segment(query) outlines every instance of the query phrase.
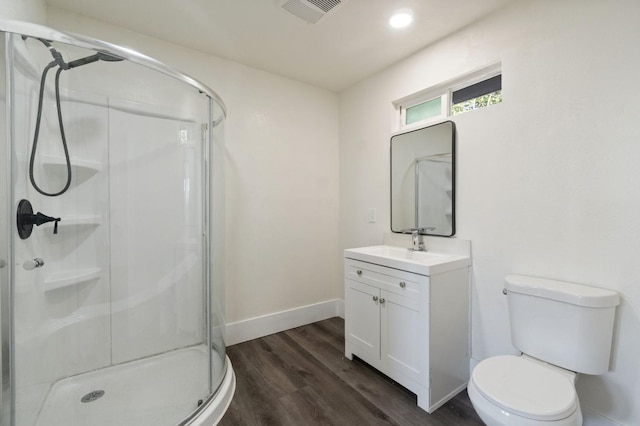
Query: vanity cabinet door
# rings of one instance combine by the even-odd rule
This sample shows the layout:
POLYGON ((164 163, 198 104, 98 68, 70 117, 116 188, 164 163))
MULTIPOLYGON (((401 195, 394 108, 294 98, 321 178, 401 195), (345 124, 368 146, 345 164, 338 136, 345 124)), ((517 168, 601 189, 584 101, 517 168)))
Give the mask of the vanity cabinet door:
POLYGON ((345 304, 349 308, 345 310, 346 352, 347 357, 351 358, 351 354, 355 354, 366 362, 375 367, 380 368, 380 329, 379 300, 380 289, 355 281, 346 279, 345 304))
POLYGON ((414 299, 400 296, 391 292, 381 291, 380 305, 381 339, 381 358, 386 374, 397 379, 402 384, 407 386, 406 379, 420 383, 428 383, 428 344, 429 338, 428 315, 422 310, 418 301, 414 299))

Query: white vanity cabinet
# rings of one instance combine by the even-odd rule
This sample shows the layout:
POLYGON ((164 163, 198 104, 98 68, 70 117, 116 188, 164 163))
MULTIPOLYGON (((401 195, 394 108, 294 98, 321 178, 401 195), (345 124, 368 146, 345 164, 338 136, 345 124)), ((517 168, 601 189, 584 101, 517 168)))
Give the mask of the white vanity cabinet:
POLYGON ((350 252, 345 250, 345 356, 350 359, 355 355, 416 394, 419 407, 431 413, 466 387, 469 377, 470 336, 469 323, 469 266, 457 266, 452 269, 429 276, 350 258, 350 252))

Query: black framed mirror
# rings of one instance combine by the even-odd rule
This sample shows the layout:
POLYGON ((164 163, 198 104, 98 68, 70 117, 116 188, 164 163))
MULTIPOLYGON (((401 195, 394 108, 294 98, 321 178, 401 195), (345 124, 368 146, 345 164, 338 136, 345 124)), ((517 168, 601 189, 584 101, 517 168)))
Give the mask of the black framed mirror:
POLYGON ((409 233, 416 228, 422 235, 451 236, 455 235, 455 125, 451 120, 393 136, 390 141, 391 175, 391 231, 398 233, 409 233))

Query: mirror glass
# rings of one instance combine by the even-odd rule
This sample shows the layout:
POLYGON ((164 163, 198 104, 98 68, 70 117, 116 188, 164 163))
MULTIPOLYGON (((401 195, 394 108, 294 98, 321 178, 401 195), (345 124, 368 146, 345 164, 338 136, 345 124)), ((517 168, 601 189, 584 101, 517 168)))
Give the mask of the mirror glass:
POLYGON ((392 232, 411 233, 411 229, 419 229, 422 235, 451 236, 455 234, 455 163, 454 159, 455 127, 454 122, 448 121, 397 135, 391 137, 391 226, 392 232))

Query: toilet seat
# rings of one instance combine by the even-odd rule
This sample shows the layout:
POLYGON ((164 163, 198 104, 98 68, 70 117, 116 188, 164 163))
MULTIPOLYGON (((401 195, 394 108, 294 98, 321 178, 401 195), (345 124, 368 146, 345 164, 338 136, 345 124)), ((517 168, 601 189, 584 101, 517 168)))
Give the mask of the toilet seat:
POLYGON ((552 421, 567 418, 578 409, 578 401, 573 382, 570 377, 552 367, 518 356, 507 355, 489 358, 479 363, 473 371, 471 379, 474 386, 483 397, 504 410, 529 419, 545 421, 552 421))

